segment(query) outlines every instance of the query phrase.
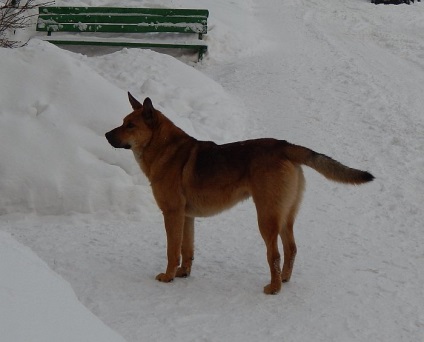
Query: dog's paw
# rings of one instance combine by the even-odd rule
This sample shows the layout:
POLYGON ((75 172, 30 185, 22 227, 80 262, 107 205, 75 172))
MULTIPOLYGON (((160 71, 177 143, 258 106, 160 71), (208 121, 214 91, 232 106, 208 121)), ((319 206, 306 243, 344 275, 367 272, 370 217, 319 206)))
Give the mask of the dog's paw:
POLYGON ((282 273, 282 281, 283 283, 288 282, 290 281, 292 273, 292 269, 287 269, 283 268, 282 273))
POLYGON ((181 278, 186 278, 190 276, 190 272, 187 268, 183 267, 179 267, 177 270, 176 275, 176 277, 181 278))
POLYGON ((282 283, 285 283, 290 281, 291 277, 291 273, 289 274, 283 272, 282 277, 282 283))
POLYGON ((168 283, 173 281, 174 279, 174 277, 172 277, 164 273, 161 273, 156 276, 156 280, 157 280, 161 282, 168 283))
POLYGON ((264 293, 268 295, 275 295, 279 293, 281 289, 281 283, 279 284, 273 284, 271 283, 264 287, 264 293))

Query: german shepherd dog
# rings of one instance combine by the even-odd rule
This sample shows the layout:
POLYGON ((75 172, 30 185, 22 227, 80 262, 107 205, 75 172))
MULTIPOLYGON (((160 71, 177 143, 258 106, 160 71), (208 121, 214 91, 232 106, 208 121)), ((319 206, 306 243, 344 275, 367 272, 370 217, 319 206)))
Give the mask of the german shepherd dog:
POLYGON ((162 282, 171 282, 176 277, 186 277, 190 275, 194 253, 194 218, 214 215, 233 206, 240 201, 252 197, 256 207, 259 228, 266 245, 271 278, 270 283, 264 287, 265 294, 275 294, 280 291, 282 283, 290 280, 297 250, 293 233, 293 226, 301 201, 305 183, 301 165, 305 165, 314 169, 332 181, 351 184, 367 183, 375 178, 370 173, 347 167, 327 156, 288 142, 269 138, 243 141, 220 145, 210 141, 199 141, 184 132, 153 106, 152 101, 147 97, 142 104, 128 93, 133 112, 124 118, 122 125, 105 134, 108 141, 115 148, 131 149, 141 169, 150 181, 154 197, 163 214, 167 239, 167 253, 168 263, 165 273, 161 273, 155 278, 162 282), (281 238, 284 251, 284 264, 281 270, 277 236, 281 238))

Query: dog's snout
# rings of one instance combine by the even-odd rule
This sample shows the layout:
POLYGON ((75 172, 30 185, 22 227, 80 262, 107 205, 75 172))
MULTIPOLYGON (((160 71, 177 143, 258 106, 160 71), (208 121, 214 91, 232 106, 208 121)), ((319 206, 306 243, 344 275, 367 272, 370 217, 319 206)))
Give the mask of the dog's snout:
POLYGON ((120 140, 116 131, 116 129, 112 130, 112 131, 105 133, 105 136, 108 141, 113 147, 118 148, 131 149, 131 145, 127 143, 124 143, 120 140))

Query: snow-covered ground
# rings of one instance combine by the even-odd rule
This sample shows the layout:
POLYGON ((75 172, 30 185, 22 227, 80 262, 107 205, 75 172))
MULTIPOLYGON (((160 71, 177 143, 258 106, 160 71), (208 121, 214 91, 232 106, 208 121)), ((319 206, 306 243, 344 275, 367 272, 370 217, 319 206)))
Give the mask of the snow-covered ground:
POLYGON ((7 233, 0 230, 0 302, 2 308, 0 312, 1 341, 62 341, 67 342, 84 341, 88 342, 95 341, 107 341, 114 342, 125 340, 106 326, 80 303, 68 283, 55 273, 29 249, 20 244, 7 233))
MULTIPOLYGON (((178 341, 424 341, 424 332, 424 48, 424 5, 374 6, 367 0, 212 1, 122 0, 120 6, 198 7, 210 9, 208 41, 209 53, 200 64, 146 50, 123 50, 105 54, 88 49, 86 55, 63 50, 34 38, 27 46, 16 50, 0 49, 0 288, 0 341, 159 341, 171 339, 178 341), (197 138, 222 142, 266 136, 284 139, 313 148, 351 166, 371 171, 377 179, 371 184, 355 188, 334 184, 306 168, 307 190, 295 229, 298 246, 298 254, 291 283, 285 284, 279 296, 265 296, 261 289, 269 279, 265 248, 256 226, 255 207, 248 201, 217 217, 196 220, 196 257, 191 278, 167 284, 158 283, 153 278, 166 267, 166 243, 162 220, 147 183, 129 152, 111 148, 103 134, 120 123, 131 110, 125 94, 128 90, 141 100, 146 96, 178 125, 197 138)), ((61 1, 57 5, 114 5, 108 0, 61 1)), ((17 33, 22 39, 35 35, 33 29, 17 33)))

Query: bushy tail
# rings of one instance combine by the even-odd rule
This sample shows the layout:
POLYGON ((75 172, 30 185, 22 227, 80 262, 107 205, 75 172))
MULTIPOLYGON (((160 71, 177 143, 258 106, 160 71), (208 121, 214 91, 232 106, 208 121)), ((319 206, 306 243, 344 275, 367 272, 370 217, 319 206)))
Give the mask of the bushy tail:
POLYGON ((283 149, 285 157, 295 163, 302 164, 310 167, 320 173, 328 179, 337 182, 352 184, 360 184, 372 181, 375 177, 368 172, 348 167, 333 159, 325 155, 316 152, 305 147, 291 144, 286 142, 283 149))

